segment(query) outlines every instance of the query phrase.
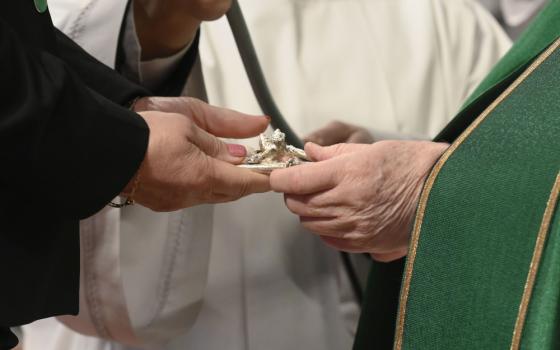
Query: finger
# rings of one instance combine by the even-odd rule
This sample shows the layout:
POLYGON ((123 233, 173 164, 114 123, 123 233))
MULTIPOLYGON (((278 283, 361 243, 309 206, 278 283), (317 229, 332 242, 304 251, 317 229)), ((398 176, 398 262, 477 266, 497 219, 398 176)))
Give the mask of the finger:
POLYGON ((233 164, 238 164, 242 162, 247 153, 245 148, 243 145, 233 144, 227 144, 213 135, 210 134, 204 130, 196 126, 193 126, 192 133, 190 140, 195 145, 208 156, 233 164))
POLYGON ((407 255, 408 251, 407 249, 402 249, 397 251, 389 253, 372 253, 370 254, 373 259, 380 262, 390 262, 401 258, 407 255))
POLYGON ((305 151, 311 160, 317 162, 323 161, 345 153, 360 151, 371 145, 355 144, 351 144, 341 143, 330 146, 324 147, 318 145, 310 142, 305 144, 305 151))
POLYGON ((321 239, 325 244, 335 249, 351 253, 362 253, 366 252, 366 248, 355 242, 351 240, 347 239, 332 237, 326 236, 322 236, 321 239))
POLYGON ((198 126, 210 133, 218 137, 237 138, 244 138, 256 136, 264 131, 268 126, 270 122, 270 118, 265 116, 255 116, 246 114, 232 110, 217 107, 209 105, 197 99, 188 99, 188 107, 192 112, 193 117, 198 126))
POLYGON ((321 163, 308 163, 297 166, 273 171, 270 176, 270 183, 273 190, 277 192, 281 192, 291 194, 309 194, 330 189, 336 186, 338 177, 337 173, 338 169, 335 167, 331 167, 327 164, 321 163))
POLYGON ((347 233, 353 231, 355 227, 353 223, 342 221, 341 219, 334 217, 300 217, 300 221, 303 227, 312 232, 318 235, 332 237, 336 237, 340 238, 347 233))
POLYGON ((319 145, 324 146, 328 146, 346 141, 349 136, 351 135, 352 131, 347 124, 336 121, 334 121, 322 128, 313 132, 304 138, 304 142, 313 142, 319 145))
POLYGON ((326 191, 311 195, 285 195, 284 198, 287 208, 293 213, 299 216, 312 217, 337 217, 340 212, 339 208, 337 205, 338 200, 332 196, 331 191, 326 191))
POLYGON ((374 142, 375 141, 373 137, 370 132, 364 129, 358 129, 358 130, 352 133, 346 141, 348 143, 366 144, 370 144, 374 142))
POLYGON ((270 191, 270 184, 268 175, 255 172, 242 168, 217 160, 212 160, 213 172, 212 184, 213 192, 220 201, 235 200, 253 193, 261 193, 270 191))

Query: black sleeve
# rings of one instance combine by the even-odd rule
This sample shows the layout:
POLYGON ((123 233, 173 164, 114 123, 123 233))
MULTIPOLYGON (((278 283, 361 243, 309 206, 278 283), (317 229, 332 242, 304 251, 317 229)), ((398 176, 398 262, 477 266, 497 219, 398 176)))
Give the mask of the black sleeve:
MULTIPOLYGON (((107 98, 121 105, 125 105, 133 100, 135 96, 131 96, 130 91, 132 87, 137 87, 134 83, 124 78, 112 69, 103 64, 84 50, 62 32, 56 29, 57 47, 57 55, 67 63, 80 77, 88 86, 107 98)), ((178 63, 175 69, 157 91, 149 92, 144 90, 142 95, 175 96, 180 95, 183 90, 190 72, 197 58, 200 33, 198 31, 196 36, 188 50, 178 63)), ((117 69, 121 66, 124 58, 120 38, 116 61, 117 69)))
MULTIPOLYGON (((138 115, 116 105, 87 87, 67 65, 51 53, 24 46, 10 27, 0 20, 0 94, 2 101, 0 108, 0 190, 5 200, 16 198, 27 198, 26 203, 39 206, 64 217, 79 218, 90 216, 100 209, 123 189, 135 173, 144 157, 147 146, 149 131, 144 121, 138 115)), ((85 79, 92 79, 87 84, 113 101, 122 102, 144 92, 104 67, 93 62, 87 64, 89 73, 85 79)))
POLYGON ((134 98, 140 95, 145 96, 150 94, 148 91, 131 82, 123 77, 112 69, 106 66, 97 60, 59 30, 55 28, 56 39, 57 43, 56 48, 57 52, 55 54, 69 66, 74 72, 78 74, 81 80, 93 90, 108 99, 116 103, 124 106, 131 102, 134 98))

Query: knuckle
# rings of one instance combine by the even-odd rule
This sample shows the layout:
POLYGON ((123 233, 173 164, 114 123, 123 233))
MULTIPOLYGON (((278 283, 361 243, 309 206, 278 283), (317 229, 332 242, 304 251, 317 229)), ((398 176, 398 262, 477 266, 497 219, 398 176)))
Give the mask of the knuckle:
POLYGON ((338 154, 343 153, 344 149, 344 145, 343 143, 339 143, 332 146, 335 154, 338 154))
POLYGON ((246 196, 250 194, 251 192, 250 182, 248 180, 244 180, 240 185, 238 188, 237 198, 241 198, 246 196))
POLYGON ((190 191, 194 190, 197 192, 203 193, 208 192, 215 178, 215 171, 208 157, 201 156, 199 160, 195 162, 196 164, 188 170, 192 174, 189 183, 190 191))
POLYGON ((196 106, 200 101, 195 98, 191 97, 184 96, 183 98, 182 96, 183 103, 187 106, 191 108, 196 106))
POLYGON ((210 135, 211 140, 209 148, 209 151, 212 156, 216 156, 226 152, 226 147, 224 143, 220 140, 214 136, 210 135))
POLYGON ((196 138, 198 133, 198 128, 195 123, 194 123, 189 119, 184 119, 183 126, 184 132, 187 139, 192 140, 196 138))
POLYGON ((297 201, 293 198, 289 196, 285 196, 285 202, 286 206, 292 213, 297 214, 304 214, 300 208, 297 201))
POLYGON ((341 128, 345 126, 345 123, 342 122, 338 120, 334 120, 329 123, 328 126, 332 128, 341 128))
POLYGON ((295 193, 301 193, 305 192, 306 188, 305 181, 303 177, 301 175, 299 169, 298 170, 294 170, 294 176, 290 177, 289 180, 291 182, 292 186, 292 191, 295 193))
POLYGON ((324 234, 326 233, 322 231, 324 230, 321 230, 313 223, 308 222, 300 218, 300 222, 303 227, 307 230, 320 235, 324 234))

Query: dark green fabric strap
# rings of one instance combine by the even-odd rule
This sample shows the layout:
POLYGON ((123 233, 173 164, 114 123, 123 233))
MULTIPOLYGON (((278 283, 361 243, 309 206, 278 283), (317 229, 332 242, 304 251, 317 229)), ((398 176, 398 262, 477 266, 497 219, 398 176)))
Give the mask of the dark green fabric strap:
MULTIPOLYGON (((484 120, 458 147, 446 161, 431 188, 423 218, 417 241, 413 238, 405 273, 411 277, 409 286, 405 277, 401 302, 403 323, 397 323, 396 345, 402 339, 402 349, 508 349, 512 345, 518 314, 546 207, 560 167, 560 50, 559 48, 495 108, 484 120), (398 327, 403 326, 402 338, 398 327)), ((553 339, 557 332, 542 335, 553 339)))
POLYGON ((557 210, 548 239, 540 266, 535 287, 523 331, 521 345, 521 349, 560 349, 560 253, 560 217, 557 210))

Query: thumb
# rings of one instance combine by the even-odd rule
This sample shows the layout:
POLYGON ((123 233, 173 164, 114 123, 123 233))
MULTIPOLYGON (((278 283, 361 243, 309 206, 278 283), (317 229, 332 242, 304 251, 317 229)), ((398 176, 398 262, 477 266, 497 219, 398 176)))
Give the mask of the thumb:
POLYGON ((245 138, 255 136, 264 131, 268 126, 270 121, 270 117, 250 115, 232 110, 222 108, 209 105, 199 100, 193 99, 188 100, 190 109, 193 117, 198 126, 210 133, 219 137, 236 138, 245 138))
POLYGON ((326 147, 320 146, 311 142, 305 143, 305 151, 309 158, 313 161, 323 161, 337 156, 346 153, 358 151, 369 145, 355 144, 351 144, 341 143, 326 147))
POLYGON ((338 143, 345 142, 350 136, 353 131, 348 124, 336 121, 333 121, 324 127, 313 132, 304 138, 304 141, 313 142, 322 146, 326 146, 333 145, 338 143))
POLYGON ((212 163, 214 167, 214 194, 218 196, 218 201, 228 201, 235 200, 253 193, 260 193, 270 191, 270 181, 268 175, 255 172, 218 161, 213 161, 212 163))
POLYGON ((189 140, 208 156, 233 164, 237 164, 241 162, 246 155, 246 150, 244 146, 236 144, 227 144, 218 138, 195 126, 193 138, 189 140))

